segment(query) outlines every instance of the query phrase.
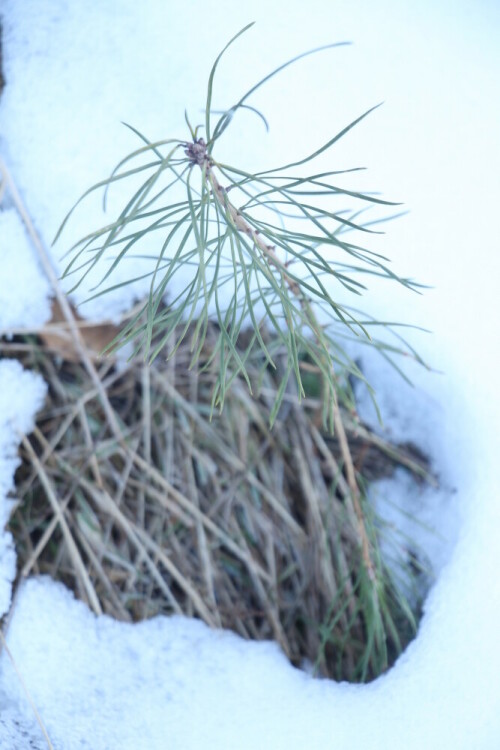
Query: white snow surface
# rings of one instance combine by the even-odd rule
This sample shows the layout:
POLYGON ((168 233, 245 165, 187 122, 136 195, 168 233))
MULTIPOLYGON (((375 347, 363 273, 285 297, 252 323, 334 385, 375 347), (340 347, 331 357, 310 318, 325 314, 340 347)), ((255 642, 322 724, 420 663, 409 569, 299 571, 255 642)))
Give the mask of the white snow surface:
MULTIPOLYGON (((435 334, 412 339, 439 374, 409 368, 416 390, 401 385, 373 356, 365 356, 366 373, 376 387, 388 429, 396 439, 412 439, 432 456, 444 487, 457 489, 440 507, 443 538, 456 540, 456 513, 462 518, 456 546, 433 553, 442 573, 428 598, 418 636, 388 674, 366 687, 315 680, 290 666, 274 644, 253 644, 182 618, 158 618, 134 627, 94 616, 61 586, 45 579, 27 581, 18 592, 7 635, 10 651, 56 748, 131 748, 201 750, 213 748, 334 749, 496 750, 500 745, 500 650, 496 647, 500 614, 500 577, 496 574, 500 508, 497 489, 499 400, 495 375, 498 355, 498 240, 491 228, 500 195, 500 110, 498 96, 500 9, 493 1, 432 3, 292 1, 285 11, 279 0, 259 0, 250 7, 232 2, 112 2, 3 0, 5 92, 0 100, 0 146, 44 243, 49 245, 65 212, 86 188, 103 177, 137 143, 118 122, 126 120, 154 138, 182 133, 185 106, 194 120, 202 105, 209 65, 227 40, 250 20, 259 21, 221 66, 214 106, 225 107, 274 66, 302 50, 324 43, 352 39, 356 45, 306 60, 277 79, 252 102, 264 110, 272 129, 266 136, 257 121, 241 115, 242 129, 228 136, 227 160, 257 169, 285 162, 316 147, 374 103, 387 102, 319 164, 319 169, 369 165, 361 180, 364 189, 380 188, 386 197, 405 200, 412 213, 394 223, 371 246, 394 259, 396 270, 436 286, 421 297, 379 286, 365 305, 374 316, 413 321, 432 329, 435 334)), ((18 430, 27 430, 43 395, 43 383, 13 362, 0 362, 0 492, 2 524, 8 516, 18 430)), ((27 253, 19 223, 6 212, 0 215, 2 263, 0 298, 8 308, 10 293, 20 307, 8 325, 32 325, 35 293, 41 320, 46 313, 46 283, 27 253), (3 254, 18 246, 31 295, 3 274, 3 254)), ((5 653, 0 660, 0 748, 45 747, 20 683, 5 653)), ((119 315, 145 287, 128 290, 81 310, 94 317, 119 315)), ((0 604, 8 608, 14 560, 9 536, 1 537, 0 604)), ((77 213, 72 231, 76 238, 87 231, 96 205, 77 213)))
POLYGON ((50 285, 34 257, 33 249, 30 244, 20 216, 14 208, 8 208, 0 212, 0 242, 1 272, 2 276, 0 284, 0 328, 13 330, 19 328, 37 329, 50 319, 50 285))
POLYGON ((46 391, 46 385, 38 375, 24 370, 17 360, 3 359, 0 364, 0 536, 0 618, 8 611, 11 599, 11 585, 16 572, 14 547, 12 535, 5 530, 14 502, 14 473, 20 463, 17 451, 19 440, 19 434, 28 433, 33 429, 35 412, 41 408, 46 391))

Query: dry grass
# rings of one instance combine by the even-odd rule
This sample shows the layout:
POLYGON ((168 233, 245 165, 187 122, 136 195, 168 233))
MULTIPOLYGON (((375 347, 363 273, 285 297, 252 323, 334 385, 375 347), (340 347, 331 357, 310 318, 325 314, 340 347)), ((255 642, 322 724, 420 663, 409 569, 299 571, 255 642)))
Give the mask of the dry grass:
MULTIPOLYGON (((119 368, 106 359, 96 369, 109 403, 103 408, 102 393, 83 364, 62 359, 35 337, 20 337, 2 345, 3 354, 20 357, 26 367, 39 371, 49 385, 48 397, 33 434, 22 441, 23 464, 17 475, 18 505, 10 524, 16 539, 21 576, 44 573, 67 583, 97 614, 106 613, 125 621, 136 621, 161 613, 181 613, 202 618, 209 626, 230 628, 248 639, 276 639, 294 664, 309 662, 319 674, 354 681, 371 679, 386 669, 414 634, 415 622, 384 567, 378 552, 376 520, 363 498, 363 530, 354 510, 337 443, 319 429, 320 404, 311 397, 299 406, 293 393, 288 394, 272 433, 267 422, 278 385, 273 374, 258 362, 248 365, 259 396, 252 399, 244 382, 234 381, 222 414, 209 418, 214 371, 202 368, 210 352, 210 341, 196 369, 189 370, 189 343, 184 344, 170 360, 160 356, 150 368, 137 361, 119 368), (376 578, 373 583, 384 629, 384 645, 376 638, 373 607, 363 575, 361 532, 368 537, 376 578), (111 409, 122 437, 108 419, 111 409)), ((400 463, 421 476, 427 467, 411 451, 386 444, 361 425, 354 414, 342 413, 359 482, 389 474, 400 463)), ((315 373, 310 372, 310 387, 313 392, 315 373)))

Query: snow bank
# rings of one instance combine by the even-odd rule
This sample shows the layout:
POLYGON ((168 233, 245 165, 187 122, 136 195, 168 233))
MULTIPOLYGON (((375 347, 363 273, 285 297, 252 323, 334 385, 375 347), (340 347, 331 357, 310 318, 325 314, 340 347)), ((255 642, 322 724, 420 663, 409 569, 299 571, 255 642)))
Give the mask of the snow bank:
MULTIPOLYGON (((500 60, 495 36, 500 24, 498 5, 460 2, 406 6, 392 1, 333 4, 322 0, 292 3, 284 16, 280 2, 259 0, 249 9, 224 0, 217 3, 103 2, 91 8, 84 2, 3 0, 5 92, 0 102, 2 148, 42 238, 48 245, 66 211, 85 189, 104 176, 136 142, 118 121, 127 120, 154 138, 182 132, 185 106, 194 120, 203 100, 206 75, 215 54, 234 32, 255 18, 259 24, 221 68, 215 106, 226 106, 271 68, 301 50, 331 41, 354 39, 357 46, 306 61, 271 85, 254 103, 264 109, 272 124, 271 135, 260 138, 259 125, 242 115, 243 131, 234 130, 227 143, 227 160, 262 169, 320 144, 374 103, 385 98, 389 102, 322 163, 329 169, 369 164, 371 173, 362 176, 364 189, 381 187, 388 198, 405 198, 414 213, 391 226, 378 247, 396 261, 396 270, 437 285, 422 298, 379 287, 368 306, 373 314, 416 321, 436 331, 433 337, 418 339, 418 347, 443 375, 411 371, 424 400, 390 384, 382 395, 399 416, 391 425, 403 436, 420 424, 418 440, 434 457, 447 484, 457 488, 456 503, 462 515, 461 532, 450 563, 445 566, 427 602, 419 635, 388 675, 363 688, 314 680, 290 667, 274 645, 245 643, 232 634, 211 632, 202 624, 175 618, 129 626, 94 617, 61 586, 45 581, 29 581, 19 594, 8 635, 12 653, 54 741, 59 748, 204 748, 329 748, 494 750, 500 745, 500 651, 495 647, 500 613, 500 578, 495 574, 500 512, 497 495, 499 401, 495 380, 498 255, 487 217, 496 216, 500 169, 497 141, 500 118, 495 92, 500 60), (433 419, 421 411, 423 401, 434 404, 433 419)), ((21 732, 33 734, 32 715, 4 653, 0 664, 1 746, 24 747, 21 732)), ((141 290, 132 289, 87 309, 92 316, 119 314, 141 290)), ((97 209, 92 204, 74 220, 74 236, 84 234, 97 209)), ((7 427, 10 455, 1 480, 10 489, 16 439, 7 427)), ((2 603, 7 607, 13 557, 6 557, 2 603)), ((18 377, 5 388, 5 414, 10 415, 11 391, 21 393, 18 377)))

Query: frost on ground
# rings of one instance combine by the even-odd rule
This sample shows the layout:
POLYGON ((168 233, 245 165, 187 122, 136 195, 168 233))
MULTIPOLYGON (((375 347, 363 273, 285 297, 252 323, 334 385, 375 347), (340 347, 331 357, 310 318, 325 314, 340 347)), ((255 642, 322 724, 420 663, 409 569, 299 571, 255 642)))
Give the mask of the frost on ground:
MULTIPOLYGON (((131 626, 96 618, 57 583, 29 580, 19 592, 7 634, 11 652, 57 749, 137 748, 186 750, 267 747, 279 750, 377 748, 397 749, 496 750, 500 742, 500 652, 496 647, 500 605, 500 579, 496 574, 499 519, 497 436, 499 401, 494 381, 497 298, 494 247, 488 224, 473 217, 495 216, 500 168, 496 143, 500 117, 493 98, 482 94, 493 86, 499 63, 492 30, 498 27, 498 11, 485 5, 473 15, 465 3, 420 4, 409 10, 392 1, 363 4, 363 13, 319 0, 294 4, 284 31, 281 4, 271 1, 255 3, 252 11, 260 26, 221 74, 220 85, 230 102, 269 69, 303 49, 334 40, 356 38, 355 54, 297 72, 302 107, 295 118, 283 119, 297 91, 290 77, 259 100, 273 123, 262 168, 282 162, 304 134, 319 144, 379 99, 388 100, 371 125, 350 140, 340 159, 344 168, 368 161, 375 175, 383 174, 392 196, 400 190, 414 212, 391 228, 378 246, 416 276, 437 285, 421 302, 377 290, 371 312, 391 315, 409 305, 436 334, 423 352, 444 375, 414 376, 424 399, 392 381, 378 392, 384 406, 397 412, 387 420, 393 436, 413 439, 433 460, 461 513, 461 529, 455 549, 426 603, 419 635, 388 675, 367 686, 339 685, 314 679, 290 667, 274 645, 245 643, 232 634, 209 631, 203 624, 171 617, 131 626), (415 425, 426 423, 426 431, 414 434, 415 425)), ((208 65, 229 37, 250 20, 245 6, 224 1, 210 7, 197 3, 125 2, 104 2, 90 12, 85 3, 3 1, 5 91, 0 102, 2 150, 44 242, 49 245, 64 213, 86 188, 104 176, 136 143, 118 123, 126 119, 155 137, 181 132, 184 107, 194 114, 202 103, 208 65)), ((12 489, 18 429, 28 429, 44 388, 14 364, 2 362, 0 387, 1 499, 12 489)), ((30 707, 5 651, 0 662, 0 748, 44 747, 30 707)), ((6 293, 8 274, 0 274, 0 294, 7 323, 32 324, 32 300, 19 284, 6 293)), ((0 592, 2 608, 8 607, 14 560, 8 535, 2 536, 0 592)), ((18 221, 3 214, 0 247, 18 248, 22 259, 25 240, 18 221)), ((95 304, 91 315, 118 315, 141 289, 95 304)), ((227 145, 253 167, 254 141, 242 137, 227 145)), ((21 262, 23 278, 37 279, 35 259, 21 262)), ((89 216, 83 213, 74 228, 76 238, 87 231, 89 216)), ((46 315, 45 291, 38 289, 40 318, 46 315)), ((457 533, 439 513, 447 538, 457 533)), ((4 522, 10 509, 2 504, 1 517, 4 522)))

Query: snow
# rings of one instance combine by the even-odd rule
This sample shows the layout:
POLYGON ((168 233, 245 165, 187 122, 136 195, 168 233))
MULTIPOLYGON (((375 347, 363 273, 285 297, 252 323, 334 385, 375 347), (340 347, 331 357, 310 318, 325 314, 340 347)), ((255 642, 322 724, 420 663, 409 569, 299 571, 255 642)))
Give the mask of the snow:
MULTIPOLYGON (((432 455, 444 487, 458 492, 438 498, 444 544, 426 548, 441 572, 428 600, 418 636, 389 673, 366 687, 315 680, 289 666, 274 644, 251 644, 183 618, 162 618, 132 626, 95 617, 60 586, 46 580, 28 580, 18 593, 8 631, 9 648, 56 748, 250 748, 416 748, 495 750, 500 744, 500 651, 496 648, 500 605, 496 554, 500 512, 497 496, 499 405, 496 381, 498 242, 491 227, 500 193, 498 71, 500 9, 494 2, 422 2, 415 6, 384 0, 378 3, 292 2, 285 16, 278 0, 257 1, 250 8, 224 0, 217 3, 105 2, 98 4, 3 0, 5 92, 0 99, 1 149, 45 244, 49 245, 65 212, 85 189, 105 175, 137 143, 119 122, 126 119, 153 138, 184 132, 184 107, 195 118, 203 98, 207 71, 214 57, 234 32, 254 18, 258 23, 221 67, 215 105, 226 106, 268 70, 301 50, 331 41, 353 39, 356 45, 299 63, 255 98, 272 124, 268 137, 258 123, 242 115, 242 131, 228 131, 227 160, 265 169, 324 141, 375 102, 387 101, 326 160, 338 169, 367 163, 371 170, 360 177, 365 188, 380 188, 386 197, 405 200, 412 210, 371 245, 395 259, 395 269, 436 286, 421 297, 378 285, 365 305, 373 315, 418 322, 435 333, 412 338, 438 374, 409 367, 416 390, 393 381, 381 364, 367 355, 365 372, 376 387, 392 437, 414 441, 432 455)), ((0 325, 30 325, 47 315, 46 288, 18 220, 9 209, 0 213, 2 264, 0 325), (17 285, 11 252, 17 251, 24 284, 17 285)), ((16 460, 17 430, 27 430, 43 396, 43 382, 14 363, 1 361, 0 372, 0 509, 5 523, 16 460)), ((0 661, 0 748, 44 747, 31 710, 5 652, 0 661)), ((119 315, 142 289, 133 288, 82 309, 92 317, 119 315)), ((8 608, 14 561, 9 535, 1 536, 0 605, 8 608)), ((73 237, 86 233, 98 210, 93 202, 74 216, 73 237)), ((425 517, 433 498, 423 498, 425 517)), ((56 263, 66 246, 52 251, 56 263)))
POLYGON ((23 327, 35 329, 50 319, 50 285, 33 256, 33 252, 20 217, 13 207, 0 212, 0 251, 2 259, 2 281, 0 287, 0 329, 14 329, 23 327), (22 294, 16 293, 22 278, 22 294))
POLYGON ((2 532, 0 538, 0 618, 8 611, 11 598, 11 587, 16 571, 15 554, 12 535, 5 530, 14 502, 14 473, 21 462, 17 454, 19 434, 30 432, 34 426, 34 414, 42 406, 46 391, 46 385, 36 373, 26 372, 16 360, 2 359, 0 363, 0 528, 2 532))

